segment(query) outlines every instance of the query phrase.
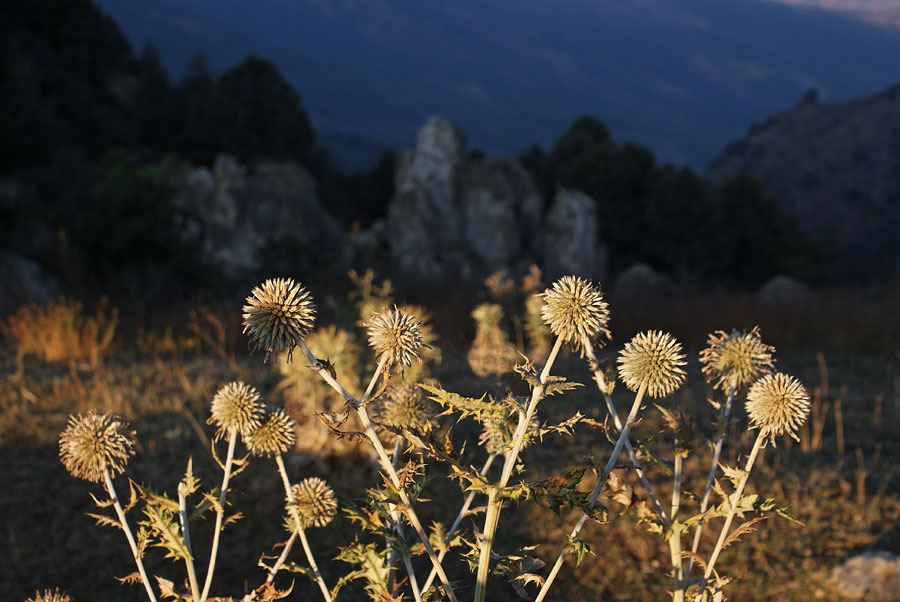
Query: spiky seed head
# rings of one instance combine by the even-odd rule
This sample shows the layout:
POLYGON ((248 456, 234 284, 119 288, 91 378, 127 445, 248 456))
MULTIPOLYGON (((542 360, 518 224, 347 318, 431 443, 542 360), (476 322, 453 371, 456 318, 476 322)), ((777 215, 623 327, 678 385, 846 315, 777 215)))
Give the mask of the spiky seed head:
POLYGON ((260 401, 260 396, 255 388, 239 381, 234 381, 219 389, 212 400, 211 409, 211 416, 206 423, 217 425, 219 434, 228 433, 246 434, 249 430, 257 426, 263 413, 263 405, 260 401))
POLYGON ((26 602, 73 602, 73 599, 67 594, 56 589, 52 593, 49 589, 42 592, 35 592, 34 597, 26 599, 26 602))
MULTIPOLYGON (((489 453, 505 453, 511 445, 518 425, 518 418, 502 412, 491 412, 483 415, 481 419, 482 431, 479 437, 479 443, 489 453)), ((528 427, 528 435, 536 435, 539 424, 535 416, 528 427)), ((530 443, 531 437, 526 437, 523 443, 523 449, 530 443)))
POLYGON ((311 295, 303 286, 288 277, 267 280, 253 289, 243 308, 243 333, 248 334, 254 349, 265 350, 267 355, 285 351, 290 353, 309 332, 314 324, 316 308, 311 295))
POLYGON ((734 329, 730 334, 721 330, 709 335, 706 348, 701 351, 699 356, 703 373, 708 383, 712 384, 714 388, 725 390, 730 387, 736 390, 748 385, 763 375, 772 372, 774 347, 762 343, 758 327, 754 327, 750 332, 740 332, 734 329))
POLYGON ((543 320, 555 335, 562 336, 565 341, 579 344, 585 340, 592 340, 603 334, 607 339, 610 335, 608 328, 609 314, 608 305, 604 300, 600 288, 588 280, 571 276, 565 276, 556 282, 542 293, 543 302, 541 314, 543 320))
POLYGON ((685 372, 682 368, 686 363, 681 345, 670 334, 655 330, 637 334, 624 348, 619 354, 618 361, 621 379, 630 390, 637 392, 642 385, 646 385, 646 392, 650 397, 657 398, 667 396, 679 388, 685 380, 685 372))
POLYGON ((435 409, 431 401, 426 398, 422 389, 414 384, 402 382, 389 387, 373 408, 373 418, 379 423, 396 428, 403 428, 415 431, 423 429, 436 415, 435 409))
POLYGON ((419 351, 422 344, 421 327, 418 321, 410 314, 395 306, 391 309, 387 309, 371 317, 368 328, 369 342, 379 360, 387 355, 389 365, 399 363, 404 366, 410 366, 413 358, 419 358, 419 351))
POLYGON ((109 469, 111 477, 123 472, 130 456, 134 454, 134 432, 129 430, 128 425, 112 414, 99 414, 92 410, 85 414, 69 415, 67 428, 61 433, 59 440, 60 458, 67 471, 74 477, 98 483, 104 480, 104 471, 109 469))
POLYGON ((253 455, 271 457, 286 453, 295 442, 295 434, 296 428, 294 420, 281 408, 267 407, 262 418, 256 426, 243 435, 244 442, 253 455))
POLYGON ((306 529, 312 527, 322 527, 330 523, 337 511, 337 501, 333 491, 324 480, 315 477, 305 479, 291 487, 291 496, 287 501, 287 507, 289 518, 295 512, 302 528, 306 529))
POLYGON ((780 372, 766 375, 756 381, 750 388, 747 395, 746 410, 749 417, 751 429, 760 428, 764 436, 768 436, 774 445, 776 436, 786 434, 799 441, 796 431, 806 420, 810 407, 809 394, 803 385, 793 377, 780 372))

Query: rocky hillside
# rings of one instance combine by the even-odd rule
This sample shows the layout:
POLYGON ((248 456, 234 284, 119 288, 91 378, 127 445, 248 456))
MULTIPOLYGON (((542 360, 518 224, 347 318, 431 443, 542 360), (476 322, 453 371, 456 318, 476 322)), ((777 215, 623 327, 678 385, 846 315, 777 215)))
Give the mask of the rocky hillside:
POLYGON ((830 240, 841 267, 848 275, 900 277, 900 88, 898 84, 876 95, 842 103, 820 104, 812 93, 794 108, 769 118, 761 125, 752 127, 745 138, 731 144, 708 168, 707 175, 715 181, 722 181, 744 170, 760 179, 785 210, 796 216, 805 230, 830 240))

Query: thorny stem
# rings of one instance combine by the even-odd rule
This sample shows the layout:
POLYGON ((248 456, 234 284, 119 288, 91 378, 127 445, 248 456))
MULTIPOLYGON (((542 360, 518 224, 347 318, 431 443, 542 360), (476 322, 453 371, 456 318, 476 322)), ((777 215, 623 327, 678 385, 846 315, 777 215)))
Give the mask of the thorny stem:
MULTIPOLYGON (((330 593, 319 570, 307 541, 300 519, 296 511, 292 510, 296 528, 295 532, 299 535, 308 561, 316 577, 316 580, 326 602, 332 602, 332 598, 330 593)), ((293 493, 291 489, 291 484, 287 474, 283 460, 279 453, 275 458, 285 491, 287 500, 289 503, 293 502, 293 493)), ((277 568, 273 566, 273 571, 277 572, 277 568)))
MULTIPOLYGON (((730 386, 727 397, 725 406, 720 409, 719 414, 721 425, 721 429, 717 437, 708 478, 704 494, 700 508, 700 514, 704 513, 708 508, 713 484, 718 467, 718 463, 723 447, 725 432, 725 423, 726 423, 731 411, 736 391, 734 386, 730 386)), ((698 524, 695 531, 690 556, 685 574, 690 575, 693 563, 693 556, 697 553, 705 521, 701 519, 698 524)))
POLYGON ((208 596, 212 581, 215 568, 220 536, 224 516, 227 491, 230 478, 235 446, 237 437, 237 431, 232 429, 229 433, 229 440, 223 478, 222 482, 211 551, 203 590, 200 598, 200 602, 204 602, 208 596))
POLYGON ((404 557, 404 564, 408 574, 412 591, 416 602, 422 602, 421 591, 419 588, 410 557, 404 557))
POLYGON ((349 403, 355 407, 366 434, 375 449, 382 469, 387 473, 399 496, 408 520, 415 530, 439 576, 446 596, 453 602, 458 602, 446 574, 438 559, 405 491, 402 487, 397 472, 393 467, 389 458, 372 425, 364 406, 374 386, 389 361, 387 355, 383 355, 367 389, 367 393, 361 400, 357 400, 338 383, 319 362, 302 340, 299 346, 319 375, 349 403))
POLYGON ((678 439, 675 443, 676 450, 675 457, 671 517, 671 524, 672 528, 669 539, 670 554, 675 578, 675 589, 674 602, 684 602, 684 581, 683 564, 681 550, 681 531, 678 525, 678 519, 680 506, 683 466, 683 456, 678 450, 678 439))
MULTIPOLYGON (((584 339, 583 344, 588 361, 593 370, 594 379, 605 400, 609 415, 612 419, 617 430, 621 431, 623 426, 610 396, 604 374, 598 367, 596 357, 590 340, 584 339)), ((638 459, 629 437, 625 442, 625 447, 638 475, 658 513, 662 521, 668 526, 669 520, 662 506, 638 459)))
POLYGON ((183 537, 189 556, 185 559, 191 590, 193 600, 199 601, 199 588, 194 563, 188 524, 188 518, 185 495, 180 490, 178 494, 179 504, 179 515, 183 537))
MULTIPOLYGON (((476 491, 471 491, 466 498, 458 514, 451 525, 447 533, 445 540, 445 546, 449 546, 452 537, 469 510, 476 494, 476 491)), ((490 454, 482 468, 478 471, 480 475, 486 475, 494 461, 500 454, 497 453, 490 454)), ((421 591, 427 592, 431 586, 436 575, 436 572, 433 567, 421 591)), ((439 553, 438 558, 442 561, 448 550, 448 547, 443 547, 439 553)))
MULTIPOLYGON (((632 423, 634 423, 648 384, 644 382, 637 392, 632 406, 624 426, 621 430, 613 450, 603 472, 599 477, 596 485, 588 499, 588 508, 593 505, 604 486, 611 472, 615 467, 622 449, 628 439, 632 423)), ((568 551, 568 542, 561 551, 551 571, 543 585, 535 601, 541 602, 545 597, 563 564, 568 551)), ((573 541, 583 527, 588 517, 587 513, 583 511, 579 520, 569 536, 569 541, 573 541)))
MULTIPOLYGON (((388 591, 393 593, 393 587, 395 579, 397 552, 388 541, 388 561, 387 565, 388 575, 388 591)), ((400 514, 393 504, 391 504, 391 518, 394 523, 395 530, 402 538, 403 530, 400 521, 400 514)), ((392 455, 392 465, 396 471, 398 465, 403 438, 397 437, 392 455)))
POLYGON ((722 550, 726 539, 744 488, 748 480, 750 472, 754 464, 759 451, 764 447, 767 434, 764 429, 761 429, 758 435, 747 461, 744 469, 744 473, 736 488, 735 492, 730 499, 730 509, 725 521, 714 549, 711 555, 702 581, 697 595, 694 602, 699 602, 704 594, 706 585, 713 572, 714 566, 718 557, 722 550))
POLYGON ((298 531, 295 529, 288 540, 285 544, 281 554, 276 561, 270 570, 265 583, 272 583, 277 573, 286 560, 288 555, 292 548, 292 547, 298 536, 298 531))
POLYGON ((563 342, 563 336, 558 336, 540 375, 540 384, 533 389, 531 398, 525 413, 520 413, 517 428, 514 435, 512 447, 506 454, 500 479, 494 488, 490 490, 485 522, 480 541, 480 552, 475 594, 475 602, 484 602, 486 594, 486 588, 489 572, 490 558, 494 537, 502 508, 502 500, 498 495, 507 485, 517 461, 523 445, 528 426, 543 395, 545 383, 563 342))
POLYGON ((122 529, 125 534, 130 547, 142 581, 149 599, 153 602, 158 602, 149 581, 139 552, 132 532, 128 524, 123 510, 116 492, 108 469, 104 467, 103 475, 106 488, 109 495, 112 501, 120 522, 122 529))

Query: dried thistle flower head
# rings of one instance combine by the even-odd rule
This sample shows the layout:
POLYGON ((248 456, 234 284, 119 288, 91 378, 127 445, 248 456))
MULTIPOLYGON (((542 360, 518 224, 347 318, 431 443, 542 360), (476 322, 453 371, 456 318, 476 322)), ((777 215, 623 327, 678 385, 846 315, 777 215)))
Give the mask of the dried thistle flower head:
POLYGON ((105 471, 109 469, 111 477, 123 472, 129 458, 134 452, 134 433, 128 429, 128 425, 112 414, 99 414, 92 410, 86 414, 70 415, 67 428, 60 435, 59 444, 61 460, 68 472, 74 477, 98 483, 103 481, 105 471))
POLYGON ((415 431, 421 430, 429 424, 436 416, 434 404, 426 398, 423 390, 414 384, 404 382, 400 382, 389 387, 382 396, 373 405, 373 418, 378 422, 384 425, 396 428, 403 428, 415 431))
POLYGON ((304 339, 314 324, 316 307, 309 292, 300 284, 289 278, 267 279, 260 287, 255 287, 243 307, 243 333, 248 334, 255 349, 265 350, 268 354, 283 351, 290 353, 299 342, 304 339))
POLYGON ((36 592, 34 597, 26 599, 26 602, 73 602, 73 599, 67 594, 56 589, 52 593, 49 589, 42 592, 36 592))
POLYGON ((555 335, 562 336, 565 341, 579 344, 585 340, 591 340, 601 335, 609 337, 610 333, 607 326, 609 319, 608 304, 604 301, 600 288, 588 280, 571 276, 565 276, 556 282, 542 293, 543 303, 541 314, 543 320, 555 335))
POLYGON ((787 434, 799 441, 796 431, 805 421, 810 409, 809 394, 803 385, 796 379, 783 373, 776 373, 763 376, 752 385, 747 395, 746 410, 750 419, 750 429, 760 428, 762 433, 768 436, 774 446, 776 435, 787 434))
POLYGON ((622 380, 629 389, 636 392, 645 384, 648 396, 655 398, 667 396, 679 388, 685 380, 685 371, 680 367, 686 364, 681 345, 670 334, 655 330, 636 335, 621 351, 618 358, 619 370, 622 380))
POLYGON ((207 423, 217 425, 219 434, 226 433, 234 433, 245 434, 257 425, 263 412, 263 406, 260 400, 260 396, 255 388, 239 381, 234 381, 219 389, 212 400, 211 409, 211 416, 207 423))
MULTIPOLYGON (((479 437, 479 443, 489 453, 505 453, 511 445, 518 425, 518 417, 501 412, 490 412, 482 415, 480 419, 482 426, 482 431, 479 437)), ((537 418, 533 417, 528 427, 528 432, 523 444, 523 449, 530 443, 537 434, 539 426, 537 418)))
POLYGON ((267 407, 264 415, 257 425, 243 435, 244 442, 253 455, 271 457, 286 453, 295 442, 295 421, 281 408, 267 407))
POLYGON ((286 506, 290 518, 295 511, 302 528, 306 529, 313 526, 320 527, 327 525, 335 516, 337 509, 337 501, 333 491, 324 480, 315 477, 305 479, 291 487, 291 496, 288 500, 286 506))
POLYGON ((750 332, 741 332, 734 330, 729 334, 721 330, 709 335, 706 348, 701 351, 699 355, 703 373, 708 383, 713 384, 714 388, 725 389, 730 386, 736 390, 751 383, 761 376, 773 371, 773 358, 774 348, 762 342, 758 327, 754 327, 750 332))
POLYGON ((368 328, 370 345, 374 350, 379 360, 387 355, 389 365, 399 363, 404 366, 410 366, 413 358, 418 358, 422 340, 420 323, 411 315, 395 306, 372 316, 368 328))

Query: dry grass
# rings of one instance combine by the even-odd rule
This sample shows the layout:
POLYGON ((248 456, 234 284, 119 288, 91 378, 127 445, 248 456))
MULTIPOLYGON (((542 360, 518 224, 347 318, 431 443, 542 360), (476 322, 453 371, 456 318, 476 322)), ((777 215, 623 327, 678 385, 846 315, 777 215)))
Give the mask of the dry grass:
POLYGON ((31 305, 22 307, 14 314, 8 317, 2 328, 2 334, 13 341, 19 357, 32 356, 51 363, 85 362, 96 368, 103 358, 110 353, 118 319, 118 312, 114 309, 107 315, 104 302, 100 304, 94 316, 85 315, 82 302, 61 298, 47 306, 31 305))
MULTIPOLYGON (((209 312, 174 330, 142 333, 131 347, 105 350, 106 361, 48 361, 26 353, 19 370, 13 360, 20 338, 7 336, 7 360, 0 360, 0 502, 0 539, 5 560, 0 566, 0 599, 23 600, 38 589, 61 587, 78 599, 102 602, 142 596, 112 579, 133 571, 121 535, 97 529, 84 513, 93 510, 88 485, 70 478, 58 460, 56 441, 68 414, 93 408, 126 416, 138 433, 139 449, 128 473, 156 489, 172 491, 189 455, 194 457, 196 473, 209 486, 219 475, 209 456, 210 427, 205 424, 210 399, 220 385, 236 378, 254 383, 265 397, 279 399, 277 363, 262 364, 261 357, 246 358, 246 345, 229 325, 234 318, 209 312)), ((894 435, 900 427, 900 358, 881 332, 867 343, 855 332, 874 333, 879 314, 885 324, 887 302, 862 300, 850 294, 825 302, 805 317, 800 311, 771 321, 746 299, 724 308, 702 300, 673 300, 671 314, 661 315, 639 307, 624 308, 612 317, 615 340, 625 340, 630 324, 671 329, 697 351, 712 328, 741 327, 757 316, 767 341, 794 340, 801 351, 786 354, 782 341, 777 366, 803 380, 819 400, 800 442, 768 450, 750 480, 749 493, 761 490, 788 506, 803 527, 772 517, 722 555, 721 571, 735 579, 727 591, 730 601, 839 600, 826 582, 831 567, 868 547, 900 553, 900 446, 894 435), (819 332, 819 320, 829 320, 833 333, 820 360, 813 340, 795 338, 819 332), (860 309, 839 304, 866 302, 860 309)), ((669 587, 667 546, 629 519, 614 514, 610 525, 589 527, 584 534, 596 553, 578 568, 567 562, 550 599, 658 600, 669 587)), ((233 505, 251 518, 229 528, 229 546, 221 560, 215 589, 236 594, 264 573, 255 567, 258 556, 284 537, 277 520, 263 521, 258 517, 281 515, 278 479, 273 467, 260 465, 251 478, 238 477, 233 505)), ((528 503, 504 512, 499 552, 536 542, 538 555, 550 562, 577 516, 564 513, 559 521, 545 510, 528 503)), ((352 454, 325 458, 295 453, 285 456, 291 473, 328 477, 340 497, 356 499, 376 480, 370 458, 352 454)), ((579 429, 574 438, 550 438, 525 452, 531 478, 540 478, 579 461, 584 454, 605 455, 609 445, 591 429, 579 429)), ((312 545, 327 581, 334 582, 347 566, 329 559, 352 538, 352 525, 344 518, 317 533, 312 545)), ((711 438, 713 411, 695 358, 688 367, 689 385, 669 401, 697 414, 700 433, 711 438)), ((449 520, 457 510, 462 495, 437 467, 424 493, 432 502, 423 506, 423 520, 449 520)), ((446 349, 438 377, 449 388, 474 395, 486 385, 467 368, 465 349, 446 349)), ((601 421, 606 416, 599 396, 586 387, 548 402, 541 410, 563 419, 577 409, 601 421)), ((701 492, 710 450, 701 444, 686 462, 687 488, 701 492)), ((584 363, 571 356, 558 369, 580 382, 590 382, 584 363)), ((723 459, 732 466, 752 442, 749 435, 726 447, 723 459)), ((636 438, 658 431, 659 415, 650 409, 636 431, 636 438)), ((517 600, 512 589, 498 581, 491 591, 491 600, 517 600)), ((295 590, 300 599, 316 599, 315 585, 299 579, 295 590)), ((672 481, 660 472, 649 473, 662 498, 672 481)), ((473 582, 465 567, 451 562, 451 577, 473 582)), ((206 550, 211 534, 198 528, 194 545, 206 550)), ((341 600, 366 600, 359 589, 342 591, 341 600)), ((458 435, 473 438, 478 429, 463 422, 458 435)), ((623 386, 613 397, 620 407, 628 402, 623 386)), ((147 567, 152 574, 165 564, 152 557, 147 567)), ((602 350, 607 359, 616 357, 613 348, 602 350)), ((424 570, 428 560, 416 558, 417 567, 424 570)), ((740 429, 745 423, 742 409, 737 411, 740 429)), ((460 590, 462 600, 471 597, 471 590, 460 590)), ((701 551, 714 543, 705 538, 701 551)))

